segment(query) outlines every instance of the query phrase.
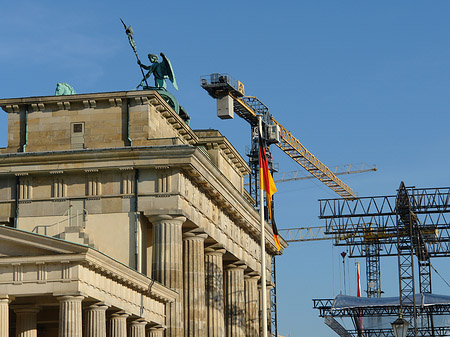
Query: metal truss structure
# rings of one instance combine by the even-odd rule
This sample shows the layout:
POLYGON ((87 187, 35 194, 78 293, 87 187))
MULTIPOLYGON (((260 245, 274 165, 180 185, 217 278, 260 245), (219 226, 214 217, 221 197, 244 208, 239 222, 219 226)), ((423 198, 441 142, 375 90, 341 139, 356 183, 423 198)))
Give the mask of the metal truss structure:
MULTIPOLYGON (((380 243, 380 256, 397 256, 397 232, 396 195, 389 196, 363 197, 354 200, 334 199, 320 199, 320 218, 325 220, 325 233, 333 236, 335 240, 334 244, 338 246, 349 246, 350 257, 366 257, 366 246, 370 241, 380 243)), ((450 255, 450 215, 446 214, 450 212, 450 187, 442 188, 409 189, 409 198, 411 202, 411 208, 420 221, 420 228, 428 250, 430 257, 444 257, 450 255)), ((401 230, 400 237, 409 235, 406 230, 401 230)))
MULTIPOLYGON (((365 306, 348 308, 338 309, 332 308, 335 299, 313 299, 313 308, 319 310, 319 316, 322 317, 332 316, 337 317, 347 317, 362 316, 366 317, 377 316, 381 317, 386 316, 398 317, 399 311, 399 305, 379 306, 371 306, 369 307, 365 306)), ((420 306, 416 308, 418 314, 448 315, 450 315, 450 304, 434 304, 436 305, 424 306, 420 306)), ((412 314, 414 308, 410 305, 402 308, 404 314, 412 314)))
MULTIPOLYGON (((392 321, 399 316, 399 305, 363 307, 357 307, 338 309, 332 308, 334 299, 313 299, 313 308, 319 310, 319 316, 326 319, 331 317, 336 318, 350 318, 355 322, 360 317, 392 317, 392 321)), ((413 315, 415 311, 419 317, 450 316, 450 304, 437 304, 428 306, 420 306, 416 307, 409 305, 402 307, 403 314, 409 316, 413 315)), ((428 337, 441 336, 450 336, 450 326, 429 326, 425 324, 415 330, 417 331, 410 330, 408 336, 428 337)), ((357 329, 345 331, 351 336, 358 337, 362 336, 373 337, 394 337, 392 328, 372 328, 361 331, 357 329)))
POLYGON ((271 276, 273 284, 273 288, 271 289, 270 296, 271 309, 270 312, 271 325, 270 330, 272 336, 278 337, 277 320, 277 303, 276 282, 276 256, 272 256, 271 262, 272 266, 271 272, 271 276))
MULTIPOLYGON (((396 195, 360 198, 354 200, 334 199, 320 200, 320 218, 326 220, 325 233, 332 236, 336 246, 348 246, 350 257, 365 257, 366 261, 368 297, 381 297, 380 270, 380 256, 397 256, 398 260, 400 299, 404 317, 411 322, 415 336, 440 336, 440 332, 448 330, 434 326, 433 315, 449 314, 449 309, 446 305, 444 312, 439 306, 427 311, 415 304, 415 276, 414 259, 418 264, 420 293, 431 293, 431 267, 430 258, 450 256, 450 230, 449 226, 450 200, 450 188, 429 188, 423 189, 407 188, 402 181, 396 195)), ((365 316, 375 315, 374 311, 381 310, 382 315, 390 313, 394 316, 399 314, 399 306, 395 308, 358 308, 358 314, 365 316)), ((380 331, 369 336, 384 336, 384 332, 380 331)), ((354 317, 354 313, 347 312, 348 317, 354 317)), ((327 305, 323 303, 319 306, 326 309, 327 305)), ((321 315, 327 316, 322 311, 321 315)))

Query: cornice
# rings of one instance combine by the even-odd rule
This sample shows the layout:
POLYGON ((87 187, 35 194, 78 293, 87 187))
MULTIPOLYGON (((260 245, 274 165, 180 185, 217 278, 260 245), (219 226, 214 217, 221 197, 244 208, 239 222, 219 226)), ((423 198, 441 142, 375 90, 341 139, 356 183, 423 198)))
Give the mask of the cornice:
POLYGON ((194 130, 198 137, 197 146, 204 146, 208 149, 212 147, 218 147, 222 152, 242 175, 246 175, 251 172, 250 168, 243 158, 228 140, 217 130, 194 130))
POLYGON ((113 259, 91 248, 78 245, 86 251, 79 253, 51 255, 33 256, 5 256, 0 257, 0 266, 22 265, 33 264, 53 264, 70 263, 73 265, 82 265, 91 270, 103 276, 113 280, 127 287, 144 294, 158 301, 165 303, 174 301, 178 296, 177 292, 140 273, 113 259))
POLYGON ((89 269, 94 270, 105 276, 109 277, 142 293, 146 293, 150 297, 165 303, 174 301, 178 296, 177 292, 142 274, 106 256, 102 253, 92 249, 90 249, 86 254, 86 259, 84 263, 89 269))

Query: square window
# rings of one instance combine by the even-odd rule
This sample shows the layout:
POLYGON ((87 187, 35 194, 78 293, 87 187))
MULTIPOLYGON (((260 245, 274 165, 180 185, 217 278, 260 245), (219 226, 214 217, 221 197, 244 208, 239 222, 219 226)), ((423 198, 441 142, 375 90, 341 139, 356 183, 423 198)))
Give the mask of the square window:
POLYGON ((83 124, 81 123, 75 123, 77 124, 73 124, 73 131, 74 133, 78 133, 83 132, 83 124))

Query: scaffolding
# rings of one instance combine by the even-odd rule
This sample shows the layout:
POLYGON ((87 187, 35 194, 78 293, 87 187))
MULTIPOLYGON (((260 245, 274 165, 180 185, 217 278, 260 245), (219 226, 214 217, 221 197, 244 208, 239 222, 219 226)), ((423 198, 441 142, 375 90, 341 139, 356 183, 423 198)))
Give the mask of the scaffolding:
MULTIPOLYGON (((319 309, 321 317, 341 315, 354 318, 356 331, 357 329, 355 317, 373 318, 378 315, 398 316, 400 304, 403 309, 403 317, 409 321, 412 327, 411 336, 437 336, 449 332, 447 327, 436 324, 435 315, 449 315, 450 304, 432 305, 425 308, 417 302, 415 282, 417 271, 419 276, 419 290, 422 295, 432 293, 431 269, 431 258, 450 256, 450 235, 448 215, 450 211, 450 188, 421 188, 407 187, 402 181, 396 195, 358 198, 354 200, 338 199, 320 199, 320 218, 325 220, 325 234, 332 236, 336 246, 348 246, 349 257, 361 257, 366 259, 367 283, 367 296, 373 300, 381 298, 380 257, 393 256, 398 257, 399 287, 399 304, 388 307, 355 307, 351 309, 329 311, 332 305, 328 300, 314 300, 314 307, 319 309), (417 261, 416 268, 413 261, 417 261)), ((364 336, 392 336, 390 332, 374 329, 364 329, 364 336)), ((356 335, 361 337, 362 330, 356 335)))

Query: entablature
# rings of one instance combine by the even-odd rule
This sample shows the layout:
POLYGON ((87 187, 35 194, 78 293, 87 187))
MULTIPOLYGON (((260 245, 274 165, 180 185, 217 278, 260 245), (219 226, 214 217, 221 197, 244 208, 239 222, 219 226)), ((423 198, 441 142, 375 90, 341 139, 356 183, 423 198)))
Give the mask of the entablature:
MULTIPOLYGON (((0 176, 5 175, 45 175, 78 173, 98 173, 117 170, 118 171, 137 169, 148 170, 166 170, 170 169, 176 172, 182 172, 206 195, 239 227, 244 228, 253 238, 258 238, 260 232, 259 215, 246 198, 209 159, 202 151, 195 147, 187 145, 179 145, 177 146, 164 146, 100 149, 64 151, 4 154, 0 155, 0 176)), ((146 191, 139 188, 139 196, 181 195, 181 191, 146 191)), ((268 250, 273 254, 277 253, 273 240, 270 227, 266 224, 268 250)))

